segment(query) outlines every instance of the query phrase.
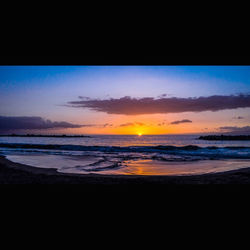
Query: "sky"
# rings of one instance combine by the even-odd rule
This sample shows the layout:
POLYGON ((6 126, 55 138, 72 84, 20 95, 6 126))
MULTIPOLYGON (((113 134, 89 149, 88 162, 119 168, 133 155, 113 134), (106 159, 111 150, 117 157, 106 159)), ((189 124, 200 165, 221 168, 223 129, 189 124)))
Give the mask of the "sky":
POLYGON ((225 132, 238 133, 250 133, 250 66, 0 66, 0 134, 13 133, 74 134, 170 134, 225 132))

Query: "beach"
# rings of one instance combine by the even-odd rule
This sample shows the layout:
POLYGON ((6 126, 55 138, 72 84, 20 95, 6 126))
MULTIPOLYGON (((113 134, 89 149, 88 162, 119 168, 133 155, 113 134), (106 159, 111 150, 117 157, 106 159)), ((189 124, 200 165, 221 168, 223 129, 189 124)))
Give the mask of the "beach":
POLYGON ((8 160, 3 156, 0 156, 0 184, 82 184, 90 187, 94 185, 105 185, 117 187, 123 185, 148 185, 152 186, 156 185, 181 184, 250 184, 250 166, 247 168, 223 172, 219 173, 184 176, 148 176, 132 175, 114 175, 92 174, 66 174, 57 172, 56 169, 42 168, 34 167, 12 162, 8 160))

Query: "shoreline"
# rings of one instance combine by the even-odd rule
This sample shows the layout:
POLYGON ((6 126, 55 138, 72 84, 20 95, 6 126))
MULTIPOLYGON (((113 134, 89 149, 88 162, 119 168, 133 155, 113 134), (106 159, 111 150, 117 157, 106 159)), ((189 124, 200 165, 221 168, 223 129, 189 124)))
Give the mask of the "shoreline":
POLYGON ((35 167, 13 162, 5 158, 5 156, 0 156, 0 184, 81 184, 89 186, 93 184, 102 185, 137 185, 141 184, 146 185, 157 185, 180 184, 250 184, 250 167, 218 173, 211 173, 199 175, 179 176, 165 176, 131 175, 114 175, 92 174, 69 174, 57 172, 56 169, 48 168, 49 169, 35 167))

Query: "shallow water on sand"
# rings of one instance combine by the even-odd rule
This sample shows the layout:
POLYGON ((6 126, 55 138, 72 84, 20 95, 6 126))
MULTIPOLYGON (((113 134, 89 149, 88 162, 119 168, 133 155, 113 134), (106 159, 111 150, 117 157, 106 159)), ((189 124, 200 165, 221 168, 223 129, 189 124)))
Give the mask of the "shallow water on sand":
POLYGON ((250 167, 250 160, 208 160, 185 162, 164 162, 156 160, 144 159, 143 160, 139 159, 126 161, 119 163, 105 161, 100 157, 82 156, 84 157, 74 156, 48 155, 38 155, 8 155, 6 159, 19 163, 36 167, 47 168, 55 168, 59 172, 65 173, 88 174, 94 173, 112 175, 185 175, 196 175, 201 174, 221 172, 243 168, 250 167))

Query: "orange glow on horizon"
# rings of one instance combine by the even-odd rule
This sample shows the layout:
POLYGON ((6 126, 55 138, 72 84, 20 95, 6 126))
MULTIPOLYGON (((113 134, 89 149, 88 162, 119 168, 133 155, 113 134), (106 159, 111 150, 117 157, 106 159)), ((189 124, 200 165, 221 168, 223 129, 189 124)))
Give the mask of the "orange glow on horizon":
POLYGON ((200 118, 195 114, 192 118, 191 114, 187 114, 179 116, 178 115, 166 115, 153 115, 131 116, 109 116, 103 117, 99 120, 81 121, 82 120, 74 121, 69 121, 77 124, 94 124, 94 126, 87 126, 80 128, 72 128, 57 130, 58 133, 69 134, 89 134, 89 135, 93 134, 126 135, 135 135, 139 136, 144 135, 184 134, 211 132, 216 132, 216 128, 224 125, 224 122, 206 120, 205 118, 200 118), (193 123, 173 124, 171 123, 177 120, 181 120, 184 118, 189 118, 193 123), (104 124, 108 124, 107 126, 103 126, 104 124))
MULTIPOLYGON (((155 125, 150 126, 139 126, 141 127, 133 126, 123 127, 101 128, 94 128, 72 129, 67 129, 69 130, 63 132, 63 133, 84 134, 108 134, 127 135, 136 135, 140 136, 145 135, 150 135, 171 134, 178 134, 193 133, 197 133, 206 132, 201 128, 196 127, 178 126, 174 126, 158 127, 157 125, 155 125)), ((208 132, 208 130, 205 131, 208 132)))

